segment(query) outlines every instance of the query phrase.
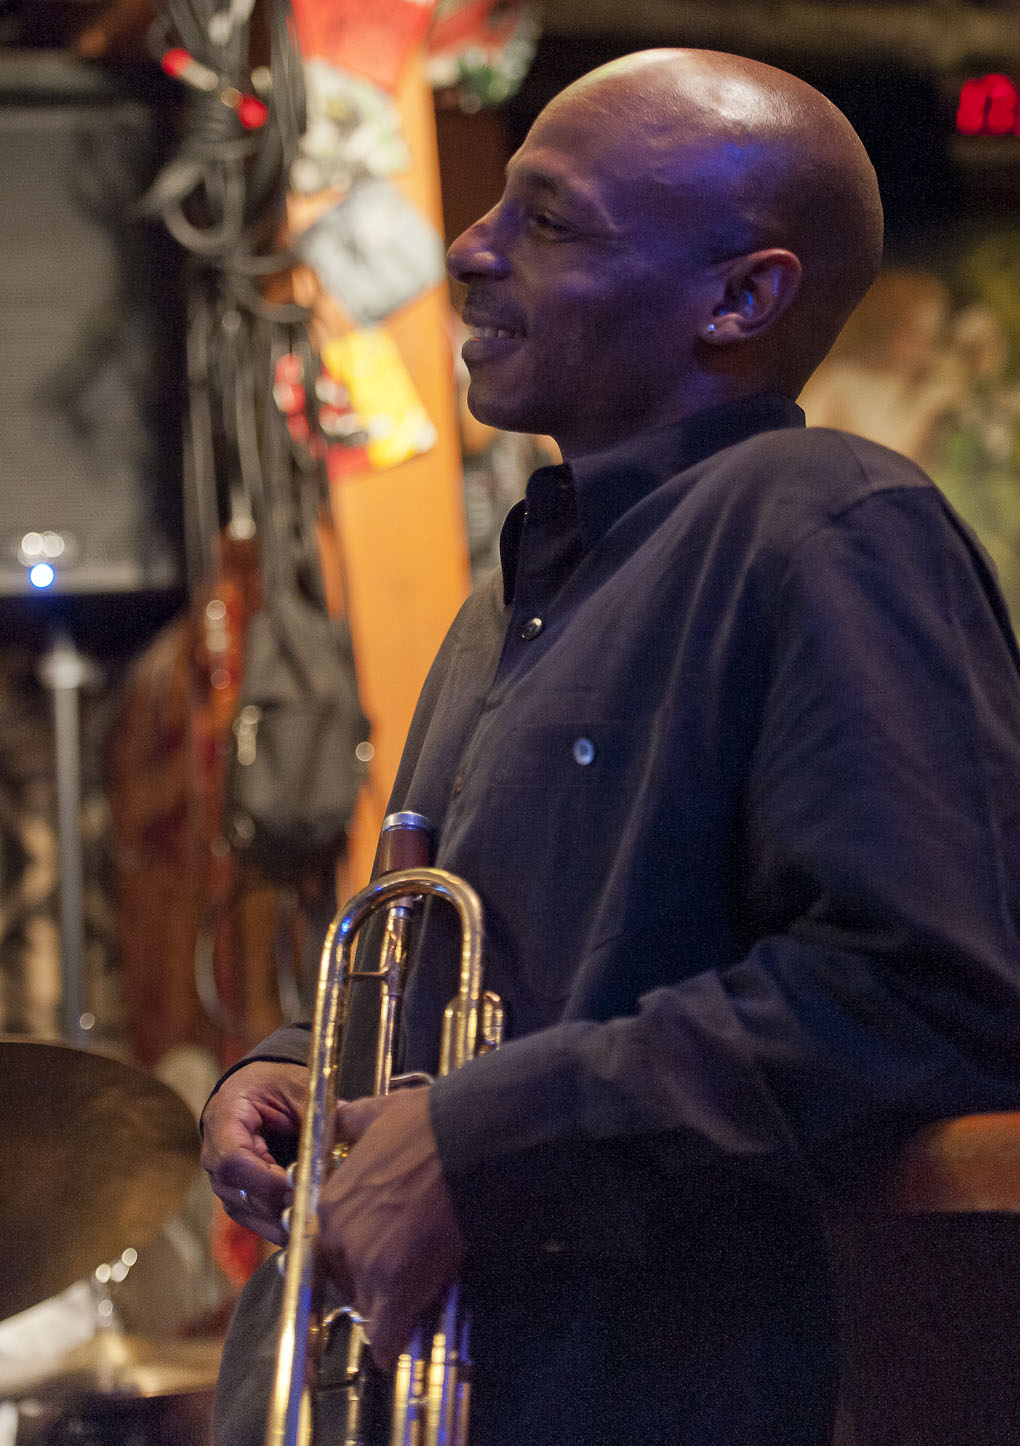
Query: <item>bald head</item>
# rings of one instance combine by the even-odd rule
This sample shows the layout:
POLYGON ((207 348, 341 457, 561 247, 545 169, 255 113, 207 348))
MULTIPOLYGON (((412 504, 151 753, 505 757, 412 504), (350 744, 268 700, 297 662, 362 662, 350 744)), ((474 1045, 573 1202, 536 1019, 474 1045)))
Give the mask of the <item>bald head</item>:
POLYGON ((881 212, 874 172, 846 118, 810 86, 769 66, 712 52, 663 50, 631 55, 592 72, 561 93, 542 111, 507 167, 506 187, 499 203, 452 244, 447 262, 464 289, 463 320, 472 333, 462 352, 470 377, 468 403, 475 416, 495 427, 550 434, 568 459, 720 404, 772 391, 796 397, 876 273, 881 248, 881 212))
POLYGON ((768 337, 768 356, 782 375, 770 379, 795 392, 826 353, 846 319, 873 281, 882 257, 882 211, 875 172, 858 136, 842 113, 813 87, 786 72, 749 59, 708 51, 660 49, 641 52, 610 62, 578 80, 553 100, 543 115, 561 118, 571 110, 589 126, 602 127, 618 141, 625 139, 635 167, 681 219, 697 205, 706 260, 714 261, 771 247, 788 248, 803 267, 797 294, 781 324, 768 337))

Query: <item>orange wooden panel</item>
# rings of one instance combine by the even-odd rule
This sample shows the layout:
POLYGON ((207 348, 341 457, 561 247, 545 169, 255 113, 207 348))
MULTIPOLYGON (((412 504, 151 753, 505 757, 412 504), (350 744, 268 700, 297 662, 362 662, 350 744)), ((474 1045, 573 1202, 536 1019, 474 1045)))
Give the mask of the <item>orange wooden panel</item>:
POLYGON ((1004 1112, 972 1115, 944 1121, 918 1134, 910 1141, 877 1185, 875 1203, 880 1208, 897 1213, 1020 1212, 1020 1113, 1004 1112))
MULTIPOLYGON (((387 322, 438 435, 433 449, 392 468, 350 476, 332 484, 331 501, 345 573, 347 600, 363 704, 372 723, 375 752, 369 786, 362 799, 351 835, 348 882, 355 887, 367 879, 383 814, 416 698, 434 653, 469 587, 469 578, 451 350, 449 296, 445 282, 404 307, 387 322)), ((414 156, 413 172, 399 181, 405 194, 441 230, 441 205, 432 96, 419 63, 411 63, 398 96, 406 137, 414 156)))
POLYGON ((1020 1112, 1003 1112, 966 1116, 941 1122, 917 1134, 888 1166, 868 1179, 845 1211, 833 1212, 829 1222, 830 1256, 839 1305, 842 1349, 841 1414, 833 1446, 1014 1446, 1020 1439, 1020 1353, 1017 1349, 1017 1323, 1020 1318, 1020 1112))

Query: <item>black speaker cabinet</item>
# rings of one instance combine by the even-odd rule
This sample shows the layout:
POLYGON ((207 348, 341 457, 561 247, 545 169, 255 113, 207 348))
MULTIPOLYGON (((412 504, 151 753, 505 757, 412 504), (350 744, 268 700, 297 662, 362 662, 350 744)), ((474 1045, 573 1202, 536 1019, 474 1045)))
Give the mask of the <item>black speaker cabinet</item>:
POLYGON ((137 204, 164 161, 172 140, 173 115, 161 82, 134 72, 112 72, 33 52, 11 52, 0 60, 0 599, 41 597, 91 599, 177 592, 182 583, 180 436, 183 392, 182 297, 178 257, 160 221, 140 220, 137 204), (54 569, 54 581, 40 591, 31 578, 35 563, 54 569))

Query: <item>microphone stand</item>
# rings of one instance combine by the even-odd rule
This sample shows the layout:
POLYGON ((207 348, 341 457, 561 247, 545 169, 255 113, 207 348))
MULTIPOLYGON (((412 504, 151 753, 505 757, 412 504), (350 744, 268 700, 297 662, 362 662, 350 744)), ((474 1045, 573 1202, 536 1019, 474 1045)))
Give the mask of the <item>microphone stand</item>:
POLYGON ((39 678, 52 692, 57 803, 63 1037, 70 1045, 87 1046, 95 1018, 85 1008, 84 937, 84 872, 80 814, 81 798, 81 761, 80 694, 82 687, 96 676, 96 670, 76 648, 69 635, 59 626, 54 628, 52 649, 39 666, 39 678))

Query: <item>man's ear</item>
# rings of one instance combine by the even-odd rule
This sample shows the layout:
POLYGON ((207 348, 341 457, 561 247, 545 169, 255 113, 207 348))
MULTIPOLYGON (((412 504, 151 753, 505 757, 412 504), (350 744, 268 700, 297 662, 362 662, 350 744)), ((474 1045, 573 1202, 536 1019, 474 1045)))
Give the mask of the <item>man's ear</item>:
POLYGON ((799 290, 802 272, 801 264, 796 254, 781 248, 769 248, 735 259, 727 265, 720 279, 721 298, 699 331, 702 339, 710 344, 730 343, 758 336, 772 326, 788 309, 799 290))

